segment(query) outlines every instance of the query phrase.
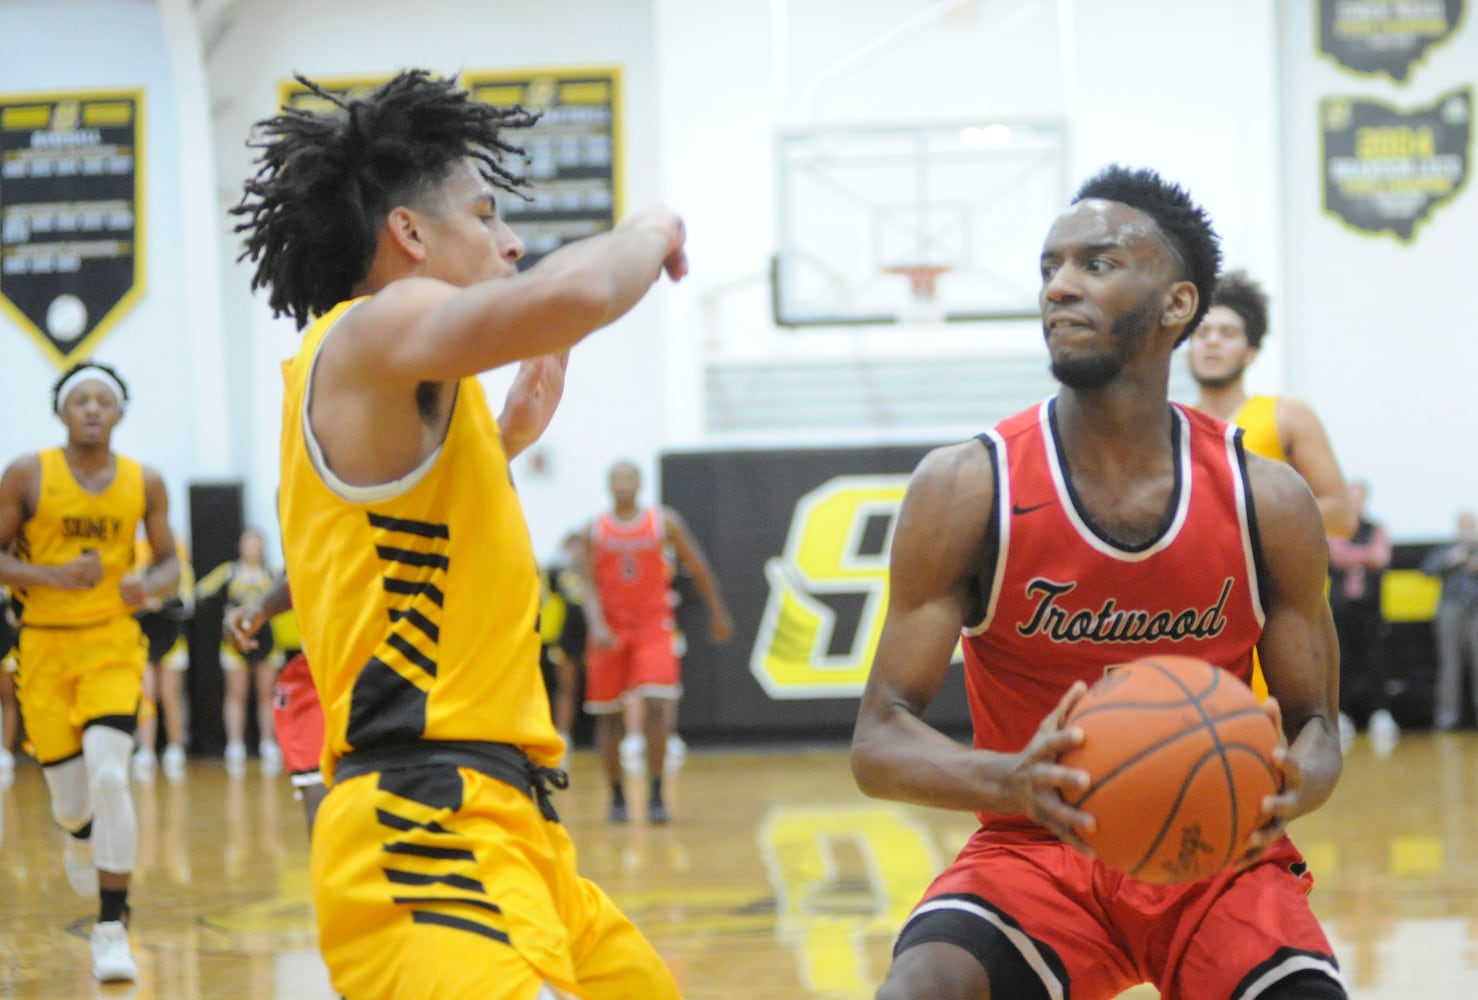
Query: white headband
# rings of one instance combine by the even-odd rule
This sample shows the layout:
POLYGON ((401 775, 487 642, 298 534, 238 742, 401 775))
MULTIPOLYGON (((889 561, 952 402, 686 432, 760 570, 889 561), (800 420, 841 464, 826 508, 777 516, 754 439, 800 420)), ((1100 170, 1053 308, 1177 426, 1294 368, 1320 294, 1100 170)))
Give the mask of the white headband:
POLYGON ((114 375, 102 368, 90 365, 86 365, 73 372, 59 387, 56 397, 56 405, 58 413, 63 408, 69 395, 81 381, 92 379, 103 382, 114 394, 120 410, 124 409, 126 398, 123 386, 114 375))

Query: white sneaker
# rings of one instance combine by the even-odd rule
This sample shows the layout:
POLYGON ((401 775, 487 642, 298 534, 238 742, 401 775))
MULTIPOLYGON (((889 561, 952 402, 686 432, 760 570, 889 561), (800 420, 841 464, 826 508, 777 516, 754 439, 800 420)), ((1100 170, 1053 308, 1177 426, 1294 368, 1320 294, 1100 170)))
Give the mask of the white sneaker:
POLYGON ((246 768, 246 752, 243 744, 237 743, 228 743, 224 753, 224 765, 229 776, 238 777, 245 774, 246 768))
POLYGON ((141 748, 135 752, 132 758, 132 772, 134 779, 142 783, 150 783, 155 779, 157 761, 152 751, 141 748))
POLYGON ((645 767, 645 758, 646 746, 644 734, 638 733, 628 733, 622 739, 620 745, 620 757, 623 768, 629 771, 642 771, 645 767))
POLYGON ((281 772, 283 763, 282 753, 278 745, 271 741, 264 741, 259 744, 260 767, 263 775, 276 775, 281 772))
POLYGON ((98 872, 94 861, 93 847, 90 839, 80 839, 65 833, 65 839, 63 860, 65 870, 69 883, 77 894, 84 897, 97 897, 99 892, 98 872))
POLYGON ((664 770, 674 771, 681 767, 687 756, 687 745, 680 735, 674 733, 668 736, 666 747, 665 765, 664 770))
POLYGON ((1354 741, 1357 731, 1353 720, 1345 712, 1340 712, 1338 718, 1338 726, 1342 753, 1348 753, 1354 741))
POLYGON ((9 750, 0 747, 0 788, 7 787, 12 783, 15 771, 15 758, 9 750))
POLYGON ((91 935, 90 942, 93 959, 93 976, 101 982, 134 981, 138 976, 138 970, 131 954, 126 928, 120 920, 96 923, 91 935))
POLYGON ((1370 717, 1368 721, 1368 732, 1372 738, 1394 738, 1399 736, 1400 728, 1389 711, 1385 709, 1377 709, 1370 717))
POLYGON ((162 758, 162 769, 166 779, 173 782, 183 780, 186 772, 186 755, 183 747, 172 743, 165 748, 162 758))

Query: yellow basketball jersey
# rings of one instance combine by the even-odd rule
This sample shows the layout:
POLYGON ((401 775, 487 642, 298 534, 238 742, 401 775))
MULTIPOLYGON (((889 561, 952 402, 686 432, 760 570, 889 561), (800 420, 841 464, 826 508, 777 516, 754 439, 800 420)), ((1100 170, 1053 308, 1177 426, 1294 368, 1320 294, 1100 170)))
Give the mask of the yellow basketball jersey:
POLYGON ((1247 399, 1230 421, 1243 429, 1244 447, 1252 453, 1287 464, 1288 460, 1282 444, 1276 417, 1277 396, 1255 395, 1247 399))
POLYGON ((537 624, 539 585, 532 544, 494 419, 477 378, 462 379, 444 442, 421 467, 394 483, 369 488, 344 485, 327 469, 307 423, 311 371, 321 344, 353 301, 339 304, 307 329, 297 356, 286 363, 279 508, 285 554, 304 647, 325 711, 324 773, 330 778, 335 761, 353 748, 409 740, 478 740, 518 744, 539 764, 554 766, 564 747, 554 729, 540 669, 537 624))
POLYGON ((136 530, 147 509, 142 468, 136 461, 115 454, 113 480, 102 493, 90 493, 78 483, 60 447, 39 452, 41 471, 39 495, 35 514, 20 527, 15 555, 34 565, 62 565, 92 549, 98 553, 104 566, 104 577, 96 587, 78 591, 33 586, 19 591, 24 604, 22 624, 36 626, 69 626, 96 625, 134 612, 124 601, 118 588, 122 577, 134 568, 136 530))

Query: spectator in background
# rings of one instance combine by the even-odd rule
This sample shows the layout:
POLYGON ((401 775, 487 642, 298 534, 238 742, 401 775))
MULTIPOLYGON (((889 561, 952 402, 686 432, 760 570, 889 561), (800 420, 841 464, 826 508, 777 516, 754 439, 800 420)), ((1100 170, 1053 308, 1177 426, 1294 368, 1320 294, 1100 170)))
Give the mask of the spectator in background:
MULTIPOLYGON (((227 637, 223 637, 220 653, 221 666, 226 675, 223 720, 227 738, 224 761, 228 775, 239 776, 245 773, 247 756, 245 746, 248 690, 254 680, 258 712, 259 750, 263 773, 276 774, 281 770, 282 756, 273 734, 273 690, 281 658, 277 651, 270 620, 262 623, 252 646, 243 654, 227 637)), ((268 593, 279 577, 266 563, 264 537, 258 529, 246 528, 238 540, 238 560, 220 564, 198 582, 195 593, 196 601, 205 601, 224 590, 227 611, 244 606, 268 593)))
POLYGON ((1356 529, 1350 538, 1330 537, 1330 603, 1338 635, 1341 661, 1340 732, 1347 746, 1357 729, 1356 719, 1364 719, 1371 739, 1387 749, 1399 736, 1399 727, 1388 709, 1385 682, 1385 624, 1381 609, 1381 583, 1391 558, 1391 546, 1384 526, 1370 519, 1365 510, 1369 492, 1367 483, 1355 480, 1348 485, 1349 502, 1357 517, 1356 529))
POLYGON ((1466 510, 1457 517, 1457 541, 1432 551, 1421 565, 1426 575, 1441 577, 1441 594, 1434 624, 1437 650, 1437 677, 1434 728, 1445 731, 1457 728, 1462 716, 1463 667, 1466 662, 1471 674, 1470 688, 1476 716, 1478 712, 1478 515, 1466 510))
MULTIPOLYGON (((172 781, 183 780, 186 768, 183 680, 189 665, 189 655, 185 627, 193 612, 194 579, 188 552, 177 538, 177 559, 180 569, 180 578, 176 593, 165 598, 149 598, 135 616, 148 643, 148 658, 143 679, 144 704, 141 708, 136 738, 138 748, 133 755, 132 772, 137 781, 151 782, 155 775, 158 728, 162 714, 167 741, 163 756, 163 767, 166 778, 172 781)), ((141 536, 137 542, 137 565, 141 571, 154 563, 146 538, 141 536)))

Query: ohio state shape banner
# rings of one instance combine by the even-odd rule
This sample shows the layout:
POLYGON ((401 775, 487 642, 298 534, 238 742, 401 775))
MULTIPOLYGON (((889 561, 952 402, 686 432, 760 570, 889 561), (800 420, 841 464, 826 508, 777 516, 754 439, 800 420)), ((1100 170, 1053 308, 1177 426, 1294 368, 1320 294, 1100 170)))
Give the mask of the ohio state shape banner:
POLYGON ((144 268, 143 151, 143 91, 0 95, 0 307, 59 369, 87 356, 142 294, 144 268))
POLYGON ((1431 48, 1449 40, 1455 33, 1464 13, 1464 0, 1321 0, 1319 7, 1319 48, 1344 68, 1362 74, 1383 73, 1395 80, 1405 82, 1413 66, 1423 60, 1431 48))
POLYGON ((1358 232, 1369 234, 1390 233, 1403 242, 1411 242, 1420 224, 1430 220, 1438 208, 1457 197, 1464 187, 1470 170, 1473 94, 1470 87, 1439 96, 1432 105, 1407 111, 1367 99, 1340 97, 1321 100, 1324 210, 1358 232))

